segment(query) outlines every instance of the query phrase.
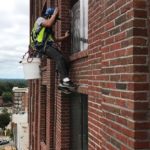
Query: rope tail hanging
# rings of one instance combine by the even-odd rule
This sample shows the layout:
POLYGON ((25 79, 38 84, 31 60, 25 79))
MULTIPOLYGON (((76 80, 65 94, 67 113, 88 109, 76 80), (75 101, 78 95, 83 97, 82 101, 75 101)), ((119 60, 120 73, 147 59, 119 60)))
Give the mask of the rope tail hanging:
MULTIPOLYGON (((28 53, 27 62, 30 63, 34 60, 33 59, 35 51, 33 50, 29 50, 22 56, 22 60, 26 57, 26 56, 28 53)), ((18 63, 22 63, 22 61, 21 61, 18 63)))

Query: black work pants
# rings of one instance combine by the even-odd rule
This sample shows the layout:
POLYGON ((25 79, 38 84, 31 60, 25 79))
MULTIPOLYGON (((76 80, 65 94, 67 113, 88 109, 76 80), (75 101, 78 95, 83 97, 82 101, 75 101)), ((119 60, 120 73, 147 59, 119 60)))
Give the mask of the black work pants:
POLYGON ((45 49, 45 54, 49 59, 53 59, 55 61, 56 65, 56 69, 58 72, 60 76, 61 81, 62 79, 69 76, 69 61, 66 60, 66 59, 61 52, 57 49, 51 46, 47 45, 45 49))

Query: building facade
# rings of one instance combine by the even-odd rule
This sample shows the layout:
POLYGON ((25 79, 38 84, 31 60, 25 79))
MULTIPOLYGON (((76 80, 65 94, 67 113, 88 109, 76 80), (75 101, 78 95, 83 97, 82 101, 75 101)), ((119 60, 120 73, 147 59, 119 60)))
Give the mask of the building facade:
POLYGON ((150 2, 147 0, 35 0, 30 0, 30 29, 32 29, 34 22, 38 16, 40 16, 43 10, 48 7, 59 7, 59 13, 61 20, 55 26, 56 36, 64 35, 66 30, 71 30, 71 38, 60 44, 61 48, 64 53, 70 60, 70 74, 73 81, 79 86, 76 92, 69 95, 66 95, 57 90, 58 79, 55 70, 55 62, 42 57, 41 74, 41 80, 29 80, 29 124, 30 132, 29 139, 30 150, 120 150, 150 150, 150 116, 149 81, 150 77, 149 75, 150 69, 149 65, 150 35, 150 2))
POLYGON ((15 145, 17 149, 18 150, 29 150, 29 130, 28 117, 28 113, 26 112, 27 113, 23 113, 13 114, 12 119, 13 125, 12 123, 13 130, 12 128, 13 134, 13 140, 15 145))
POLYGON ((13 140, 15 145, 18 150, 29 150, 29 132, 28 115, 28 88, 23 88, 13 87, 12 92, 13 90, 13 107, 12 122, 13 140))
POLYGON ((23 112, 27 112, 28 106, 28 88, 23 88, 13 87, 12 92, 13 90, 13 113, 18 113, 22 111, 23 112))

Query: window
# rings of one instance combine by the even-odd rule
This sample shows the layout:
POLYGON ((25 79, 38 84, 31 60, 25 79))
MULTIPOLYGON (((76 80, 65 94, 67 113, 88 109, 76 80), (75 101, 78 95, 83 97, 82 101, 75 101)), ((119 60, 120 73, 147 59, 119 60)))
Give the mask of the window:
POLYGON ((88 40, 87 42, 88 38, 88 0, 80 0, 80 11, 81 9, 80 18, 80 22, 81 20, 80 25, 80 30, 81 28, 80 33, 80 42, 81 50, 83 50, 87 49, 88 45, 88 40))
POLYGON ((88 0, 79 0, 77 1, 73 1, 72 14, 71 29, 72 29, 71 33, 72 31, 72 51, 73 53, 79 51, 81 51, 87 49, 88 45, 88 0))
POLYGON ((47 96, 46 97, 47 89, 45 85, 42 85, 41 88, 41 92, 40 107, 40 140, 46 143, 46 104, 47 106, 46 102, 47 96))
POLYGON ((78 94, 73 94, 71 97, 71 128, 72 138, 71 150, 88 150, 88 96, 84 94, 80 94, 76 93, 78 94))

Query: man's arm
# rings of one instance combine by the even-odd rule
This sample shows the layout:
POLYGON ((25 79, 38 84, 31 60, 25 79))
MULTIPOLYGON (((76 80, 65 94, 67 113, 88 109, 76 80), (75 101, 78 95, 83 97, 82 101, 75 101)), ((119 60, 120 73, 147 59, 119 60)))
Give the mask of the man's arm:
POLYGON ((54 37, 54 40, 57 42, 61 42, 67 38, 69 37, 69 31, 66 31, 65 35, 60 37, 54 37))
POLYGON ((42 24, 42 26, 50 28, 48 27, 52 27, 53 23, 54 23, 58 15, 58 11, 59 13, 58 8, 55 8, 55 10, 53 14, 49 19, 45 20, 42 24))

